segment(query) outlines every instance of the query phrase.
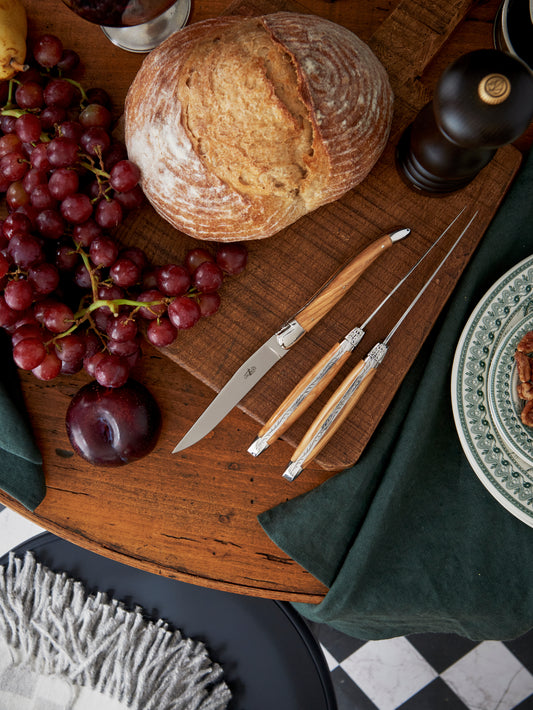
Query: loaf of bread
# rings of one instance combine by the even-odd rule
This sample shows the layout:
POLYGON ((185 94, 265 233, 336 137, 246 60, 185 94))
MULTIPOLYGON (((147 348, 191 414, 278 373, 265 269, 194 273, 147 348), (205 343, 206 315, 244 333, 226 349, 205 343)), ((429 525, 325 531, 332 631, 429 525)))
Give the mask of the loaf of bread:
POLYGON ((393 97, 386 71, 369 47, 346 28, 318 17, 286 12, 251 18, 228 16, 195 23, 176 33, 146 57, 129 90, 125 108, 125 134, 129 157, 139 165, 143 190, 156 211, 178 229, 200 240, 235 241, 270 237, 309 212, 335 200, 362 181, 382 154, 391 128, 393 97))

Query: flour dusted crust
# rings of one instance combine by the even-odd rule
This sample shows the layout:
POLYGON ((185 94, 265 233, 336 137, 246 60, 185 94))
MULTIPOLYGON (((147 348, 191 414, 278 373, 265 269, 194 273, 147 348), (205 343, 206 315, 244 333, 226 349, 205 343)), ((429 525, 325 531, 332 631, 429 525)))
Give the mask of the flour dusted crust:
POLYGON ((390 131, 393 98, 386 71, 367 45, 341 26, 315 16, 283 12, 254 18, 222 17, 193 24, 171 36, 145 59, 126 97, 125 130, 129 157, 140 166, 143 190, 156 210, 178 229, 198 239, 236 241, 269 237, 321 205, 334 201, 363 180, 382 153, 390 131))

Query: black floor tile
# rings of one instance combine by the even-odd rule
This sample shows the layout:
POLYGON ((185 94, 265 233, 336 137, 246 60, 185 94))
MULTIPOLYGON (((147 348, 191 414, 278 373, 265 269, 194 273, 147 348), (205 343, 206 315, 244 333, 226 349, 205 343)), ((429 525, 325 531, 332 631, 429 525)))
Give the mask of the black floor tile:
POLYGON ((312 629, 315 636, 319 641, 338 662, 341 662, 365 644, 367 641, 360 640, 344 634, 336 630, 325 624, 313 624, 312 629))
POLYGON ((436 678, 418 693, 400 706, 398 710, 467 710, 467 706, 455 694, 446 684, 442 679, 436 678))
POLYGON ((349 677, 342 668, 337 668, 332 671, 331 675, 337 700, 338 710, 375 710, 378 708, 355 683, 349 677))
POLYGON ((522 701, 519 705, 515 706, 514 710, 533 710, 533 695, 530 695, 530 696, 522 701))
POLYGON ((526 634, 512 641, 505 641, 504 644, 520 661, 532 674, 533 672, 533 631, 531 631, 526 634))
POLYGON ((478 642, 472 641, 454 634, 419 633, 407 636, 408 640, 431 665, 436 671, 440 673, 457 661, 478 645, 478 642))

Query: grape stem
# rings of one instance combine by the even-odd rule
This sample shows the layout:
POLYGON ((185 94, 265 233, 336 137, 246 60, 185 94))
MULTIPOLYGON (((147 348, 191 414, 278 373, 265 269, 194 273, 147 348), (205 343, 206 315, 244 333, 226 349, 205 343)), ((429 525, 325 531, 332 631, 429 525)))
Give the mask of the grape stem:
POLYGON ((134 313, 143 307, 159 306, 166 301, 163 298, 155 301, 141 302, 132 299, 122 298, 119 299, 97 299, 93 301, 87 306, 79 310, 74 316, 74 318, 78 325, 85 320, 87 315, 101 307, 108 307, 115 316, 118 315, 119 306, 130 306, 134 307, 134 313))
MULTIPOLYGON (((7 108, 3 108, 0 112, 2 116, 12 116, 17 118, 29 112, 27 110, 21 109, 7 108)), ((9 103, 5 105, 8 107, 9 103)))
POLYGON ((97 292, 98 280, 95 276, 95 270, 92 269, 88 255, 83 251, 80 247, 78 250, 80 254, 86 269, 89 274, 91 282, 91 286, 93 301, 98 300, 97 292))
POLYGON ((141 308, 145 307, 147 308, 159 306, 166 301, 163 299, 141 303, 131 299, 124 298, 120 299, 99 299, 95 300, 85 307, 80 309, 74 314, 72 326, 65 331, 56 335, 44 344, 47 346, 75 332, 79 326, 88 321, 92 324, 91 313, 101 307, 108 307, 115 316, 117 316, 119 307, 124 305, 129 306, 133 306, 132 316, 141 308))
POLYGON ((67 77, 62 77, 63 80, 66 81, 77 88, 80 92, 81 95, 80 106, 84 103, 88 103, 88 98, 86 93, 82 85, 77 81, 67 77))

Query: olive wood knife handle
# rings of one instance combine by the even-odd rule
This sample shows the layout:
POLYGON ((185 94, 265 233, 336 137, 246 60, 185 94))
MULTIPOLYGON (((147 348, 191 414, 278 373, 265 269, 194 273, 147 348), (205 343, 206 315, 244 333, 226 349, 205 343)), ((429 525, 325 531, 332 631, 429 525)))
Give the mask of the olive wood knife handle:
POLYGON ((361 398, 374 376, 378 367, 386 353, 387 347, 379 342, 370 352, 365 359, 360 361, 345 378, 320 412, 306 433, 293 454, 291 461, 283 475, 284 478, 291 481, 299 475, 303 469, 310 463, 329 441, 361 398))
POLYGON ((309 332, 348 291, 367 268, 385 251, 395 242, 410 234, 410 230, 406 228, 384 235, 373 242, 347 264, 334 274, 331 279, 322 286, 307 303, 294 317, 305 332, 309 332))
POLYGON ((298 383, 275 411, 259 432, 256 438, 248 450, 252 455, 257 456, 281 436, 316 399, 320 395, 342 367, 351 354, 353 349, 345 340, 336 343, 298 383))

